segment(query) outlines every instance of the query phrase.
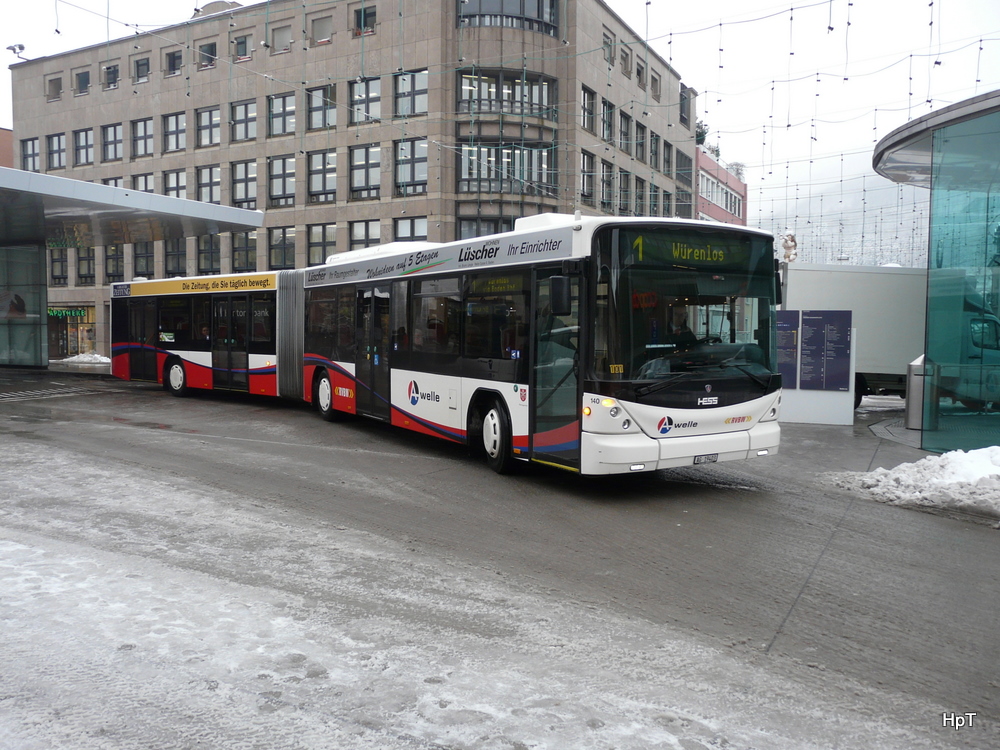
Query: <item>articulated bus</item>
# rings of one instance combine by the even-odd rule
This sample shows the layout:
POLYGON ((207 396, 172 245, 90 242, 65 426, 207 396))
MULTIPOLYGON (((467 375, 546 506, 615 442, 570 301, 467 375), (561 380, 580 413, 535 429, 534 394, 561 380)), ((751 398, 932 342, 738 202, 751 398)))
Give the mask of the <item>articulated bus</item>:
POLYGON ((637 472, 770 455, 778 451, 781 380, 777 368, 775 307, 778 288, 772 236, 760 230, 693 220, 589 217, 548 214, 518 220, 512 232, 449 243, 400 242, 331 256, 324 265, 294 270, 117 283, 112 288, 113 374, 124 379, 157 382, 177 396, 191 389, 221 389, 305 400, 327 420, 359 415, 473 447, 496 472, 504 473, 526 460, 590 475, 637 472))

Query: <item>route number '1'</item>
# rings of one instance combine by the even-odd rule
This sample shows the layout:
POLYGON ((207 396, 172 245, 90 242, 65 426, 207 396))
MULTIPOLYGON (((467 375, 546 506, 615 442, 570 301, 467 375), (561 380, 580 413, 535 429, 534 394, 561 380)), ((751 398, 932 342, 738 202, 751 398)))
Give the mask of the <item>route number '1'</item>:
POLYGON ((638 251, 638 259, 640 262, 643 261, 643 255, 644 237, 640 234, 633 242, 632 247, 638 251))

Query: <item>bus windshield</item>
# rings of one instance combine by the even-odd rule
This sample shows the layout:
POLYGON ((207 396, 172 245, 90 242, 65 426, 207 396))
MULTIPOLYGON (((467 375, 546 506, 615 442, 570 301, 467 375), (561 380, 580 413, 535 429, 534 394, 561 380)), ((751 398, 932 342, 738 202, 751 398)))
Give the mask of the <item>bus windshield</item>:
POLYGON ((599 270, 596 281, 595 374, 599 380, 635 381, 637 394, 670 388, 686 379, 708 376, 715 380, 732 378, 745 381, 751 391, 770 391, 778 384, 771 378, 776 362, 776 347, 772 335, 775 304, 775 283, 772 245, 766 237, 724 228, 677 227, 629 225, 606 230, 597 237, 599 270))

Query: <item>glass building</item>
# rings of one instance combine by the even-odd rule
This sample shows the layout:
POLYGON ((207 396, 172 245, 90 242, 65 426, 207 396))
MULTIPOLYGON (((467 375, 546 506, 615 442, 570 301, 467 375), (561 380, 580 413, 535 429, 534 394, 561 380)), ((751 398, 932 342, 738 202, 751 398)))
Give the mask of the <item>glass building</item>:
POLYGON ((921 448, 930 451, 968 450, 1000 444, 1000 223, 1000 90, 958 103, 915 120, 892 132, 876 145, 873 161, 876 171, 894 181, 928 188, 931 192, 921 448))

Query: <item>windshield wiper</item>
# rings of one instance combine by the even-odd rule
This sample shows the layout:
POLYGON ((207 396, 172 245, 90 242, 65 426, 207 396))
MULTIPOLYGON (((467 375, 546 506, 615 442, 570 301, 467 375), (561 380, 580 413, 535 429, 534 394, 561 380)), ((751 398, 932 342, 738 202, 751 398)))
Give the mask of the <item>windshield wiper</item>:
POLYGON ((635 396, 642 397, 657 392, 664 389, 679 380, 687 377, 692 373, 688 372, 679 372, 672 375, 664 379, 648 385, 636 387, 634 390, 635 396))
POLYGON ((734 363, 721 363, 720 367, 734 367, 745 374, 756 383, 766 389, 770 386, 772 374, 769 374, 765 377, 751 371, 748 366, 734 363))

